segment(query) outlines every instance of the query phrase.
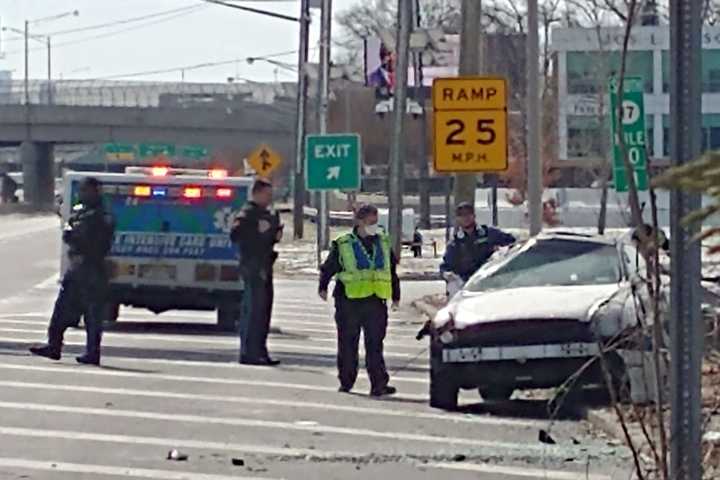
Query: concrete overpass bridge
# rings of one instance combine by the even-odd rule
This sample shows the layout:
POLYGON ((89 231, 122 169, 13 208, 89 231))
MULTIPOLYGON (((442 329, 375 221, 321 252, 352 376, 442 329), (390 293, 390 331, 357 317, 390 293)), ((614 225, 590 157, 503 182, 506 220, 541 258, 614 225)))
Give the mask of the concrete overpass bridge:
POLYGON ((126 82, 98 82, 62 81, 51 85, 46 82, 32 82, 27 100, 22 82, 0 82, 0 146, 20 146, 26 201, 41 206, 53 202, 53 148, 55 144, 98 143, 158 143, 206 146, 213 150, 228 148, 248 152, 261 143, 268 143, 289 161, 294 152, 295 96, 294 86, 279 84, 210 84, 126 82))

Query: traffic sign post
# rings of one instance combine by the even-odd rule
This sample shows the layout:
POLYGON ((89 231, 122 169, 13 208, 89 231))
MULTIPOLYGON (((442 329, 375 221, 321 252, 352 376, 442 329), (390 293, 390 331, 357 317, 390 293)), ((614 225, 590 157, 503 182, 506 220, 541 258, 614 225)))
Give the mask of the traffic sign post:
POLYGON ((324 135, 306 135, 306 190, 359 190, 361 185, 361 143, 359 134, 328 134, 324 135))
POLYGON ((433 84, 434 169, 438 172, 448 173, 467 172, 496 172, 508 170, 507 101, 507 87, 505 78, 491 77, 455 77, 453 78, 437 78, 433 84))
POLYGON ((620 143, 621 134, 624 141, 625 153, 633 168, 633 173, 638 191, 648 190, 648 185, 644 97, 644 85, 641 77, 626 77, 623 82, 623 92, 622 96, 618 94, 617 79, 613 78, 610 81, 611 130, 613 143, 613 175, 616 192, 628 192, 628 184, 627 173, 620 143), (622 118, 618 122, 618 103, 620 96, 622 100, 622 118), (620 132, 617 131, 618 124, 620 132))
POLYGON ((266 177, 270 176, 282 163, 282 158, 280 155, 267 145, 263 144, 257 148, 248 156, 247 161, 259 176, 266 177))

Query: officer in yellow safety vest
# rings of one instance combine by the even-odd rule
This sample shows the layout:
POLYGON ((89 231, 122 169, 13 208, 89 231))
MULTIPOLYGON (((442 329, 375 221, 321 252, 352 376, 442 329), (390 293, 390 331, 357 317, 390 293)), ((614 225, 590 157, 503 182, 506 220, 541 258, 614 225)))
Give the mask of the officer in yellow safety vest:
POLYGON ((366 355, 366 366, 371 385, 370 395, 377 397, 394 394, 397 390, 389 384, 389 378, 383 356, 383 345, 388 323, 388 313, 387 302, 391 300, 393 309, 397 309, 400 299, 400 284, 396 271, 397 259, 391 249, 391 241, 387 235, 379 231, 377 207, 365 205, 355 211, 356 226, 352 232, 343 235, 333 242, 329 256, 321 267, 319 286, 319 295, 325 302, 328 298, 328 286, 333 276, 337 277, 334 292, 336 311, 335 316, 338 338, 337 366, 341 392, 347 393, 353 388, 358 372, 358 351, 360 334, 363 330, 366 355))

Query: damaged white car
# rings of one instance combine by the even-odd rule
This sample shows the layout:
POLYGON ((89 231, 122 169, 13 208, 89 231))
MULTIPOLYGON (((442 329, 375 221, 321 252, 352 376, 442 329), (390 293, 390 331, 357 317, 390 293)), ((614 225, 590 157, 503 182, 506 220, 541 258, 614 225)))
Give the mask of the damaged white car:
MULTIPOLYGON (((516 389, 550 388, 560 386, 598 354, 604 344, 637 330, 647 311, 647 293, 642 275, 645 263, 631 244, 594 237, 559 233, 539 235, 483 266, 436 316, 427 327, 431 340, 430 404, 435 408, 457 409, 459 389, 478 389, 484 400, 508 400, 516 389)), ((611 353, 605 357, 612 376, 618 382, 627 381, 627 365, 623 355, 611 353)), ((580 384, 605 384, 600 362, 595 360, 581 375, 580 384)))

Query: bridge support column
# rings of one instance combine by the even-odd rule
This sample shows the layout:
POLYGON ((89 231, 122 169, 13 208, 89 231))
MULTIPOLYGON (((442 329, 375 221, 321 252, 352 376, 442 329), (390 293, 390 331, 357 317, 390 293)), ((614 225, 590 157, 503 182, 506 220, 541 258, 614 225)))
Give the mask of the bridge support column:
POLYGON ((23 184, 24 199, 25 203, 29 204, 39 209, 51 207, 54 201, 54 147, 52 143, 46 142, 38 142, 26 141, 21 144, 20 153, 23 171, 23 184))

